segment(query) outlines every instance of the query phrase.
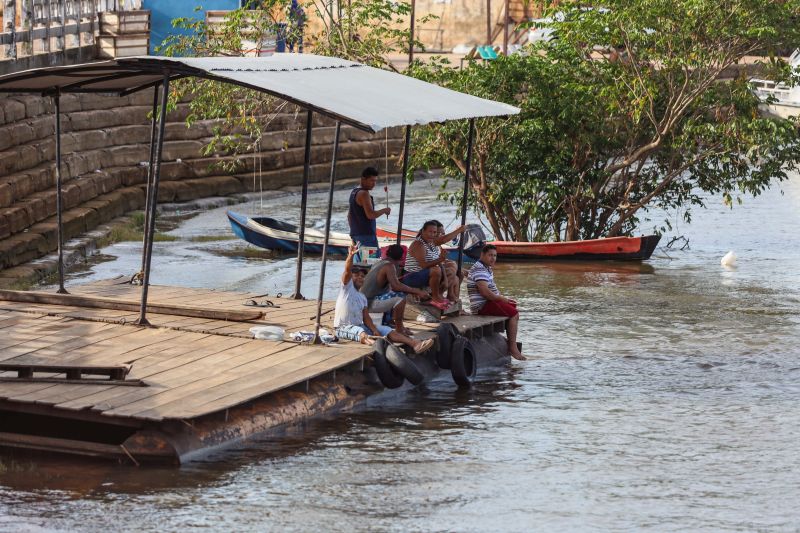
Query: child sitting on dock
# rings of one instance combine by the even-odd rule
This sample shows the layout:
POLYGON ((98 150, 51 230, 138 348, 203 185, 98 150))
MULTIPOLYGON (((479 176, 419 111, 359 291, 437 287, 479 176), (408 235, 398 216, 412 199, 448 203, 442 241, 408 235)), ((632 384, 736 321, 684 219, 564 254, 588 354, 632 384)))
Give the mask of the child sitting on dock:
POLYGON ((467 280, 467 286, 472 314, 507 317, 506 326, 506 332, 508 340, 508 349, 511 356, 519 360, 527 359, 519 350, 516 343, 519 319, 519 313, 516 307, 516 302, 501 295, 494 281, 493 274, 493 268, 497 259, 497 251, 494 245, 488 244, 483 247, 480 259, 471 267, 467 280))
POLYGON ((403 324, 403 317, 405 310, 407 294, 413 295, 423 299, 429 298, 427 292, 423 290, 407 286, 400 281, 397 274, 402 261, 404 251, 402 246, 396 244, 386 247, 386 257, 371 267, 359 291, 366 296, 369 303, 368 310, 372 313, 386 313, 391 311, 395 329, 399 332, 408 335, 412 334, 403 324))
MULTIPOLYGON (((447 258, 443 264, 444 276, 444 286, 448 300, 453 301, 459 301, 460 297, 460 287, 464 277, 463 271, 458 273, 458 267, 456 262, 447 258)), ((462 234, 467 228, 466 224, 458 227, 453 231, 449 233, 445 233, 444 225, 440 221, 435 221, 437 224, 437 235, 436 242, 439 246, 440 250, 444 251, 441 245, 451 241, 458 235, 462 234)))
POLYGON ((334 326, 338 337, 361 342, 363 344, 372 345, 375 341, 369 335, 384 336, 393 342, 398 342, 408 345, 417 353, 422 353, 430 349, 434 343, 433 338, 422 341, 414 339, 387 326, 376 326, 369 314, 367 297, 359 291, 363 285, 366 277, 367 268, 362 266, 353 264, 353 257, 358 249, 355 245, 351 245, 342 278, 342 284, 337 299, 334 318, 334 326))

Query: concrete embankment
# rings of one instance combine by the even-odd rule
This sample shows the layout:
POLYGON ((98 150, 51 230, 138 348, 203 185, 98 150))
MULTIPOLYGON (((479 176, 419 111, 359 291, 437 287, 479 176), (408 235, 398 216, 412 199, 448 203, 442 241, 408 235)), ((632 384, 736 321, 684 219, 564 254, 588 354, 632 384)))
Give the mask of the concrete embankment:
MULTIPOLYGON (((127 212, 143 208, 150 133, 149 114, 153 93, 146 91, 126 97, 87 95, 66 95, 62 97, 62 163, 65 239, 73 239, 89 232, 127 212)), ((54 118, 52 100, 36 95, 0 96, 0 282, 7 285, 11 280, 32 275, 31 269, 22 266, 57 249, 54 118)), ((303 162, 305 113, 292 108, 271 118, 258 152, 239 156, 221 154, 203 155, 203 148, 212 136, 217 121, 200 121, 187 128, 185 119, 189 111, 187 104, 181 104, 168 118, 158 202, 181 202, 213 196, 223 196, 263 189, 270 190, 301 183, 303 162), (228 173, 218 163, 238 158, 237 169, 228 173)), ((384 133, 373 135, 345 126, 342 133, 337 175, 341 178, 357 177, 365 165, 384 166, 384 133)), ((332 121, 316 117, 312 150, 312 181, 328 180, 334 128, 332 121)), ((389 168, 396 171, 397 155, 402 151, 402 130, 390 130, 388 136, 389 168)))

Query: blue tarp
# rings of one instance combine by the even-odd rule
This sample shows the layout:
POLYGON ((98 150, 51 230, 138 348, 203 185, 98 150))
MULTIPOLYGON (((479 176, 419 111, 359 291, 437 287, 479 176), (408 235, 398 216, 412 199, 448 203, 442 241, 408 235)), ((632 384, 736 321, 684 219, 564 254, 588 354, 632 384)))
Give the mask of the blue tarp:
POLYGON ((240 0, 143 0, 143 9, 151 10, 151 19, 150 54, 155 54, 155 48, 160 45, 169 34, 189 34, 189 31, 172 27, 172 20, 178 18, 192 18, 204 20, 206 10, 234 10, 240 7, 240 0), (199 6, 202 10, 194 11, 199 6))

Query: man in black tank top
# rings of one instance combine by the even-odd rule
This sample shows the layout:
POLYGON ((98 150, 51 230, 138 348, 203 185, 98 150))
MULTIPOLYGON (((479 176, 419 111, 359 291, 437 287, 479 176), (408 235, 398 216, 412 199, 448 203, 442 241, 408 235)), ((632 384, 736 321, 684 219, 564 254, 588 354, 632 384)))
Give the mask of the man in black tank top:
POLYGON ((392 210, 388 207, 376 211, 374 207, 374 201, 369 192, 376 186, 378 171, 373 167, 367 167, 362 173, 360 185, 352 190, 349 198, 348 221, 350 229, 349 233, 353 242, 366 246, 378 247, 376 232, 376 219, 382 215, 388 215, 392 210))

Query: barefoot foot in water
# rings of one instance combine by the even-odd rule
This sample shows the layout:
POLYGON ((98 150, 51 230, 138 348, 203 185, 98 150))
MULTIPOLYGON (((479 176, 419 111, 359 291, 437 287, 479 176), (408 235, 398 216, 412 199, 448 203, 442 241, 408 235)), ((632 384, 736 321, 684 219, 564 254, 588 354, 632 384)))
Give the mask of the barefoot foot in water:
POLYGON ((528 357, 525 356, 518 351, 513 351, 509 353, 514 359, 522 361, 528 360, 528 357))

